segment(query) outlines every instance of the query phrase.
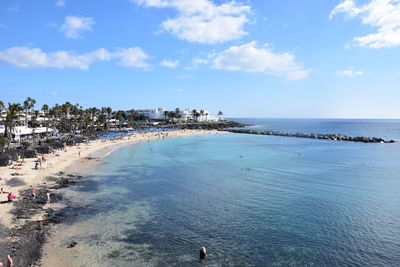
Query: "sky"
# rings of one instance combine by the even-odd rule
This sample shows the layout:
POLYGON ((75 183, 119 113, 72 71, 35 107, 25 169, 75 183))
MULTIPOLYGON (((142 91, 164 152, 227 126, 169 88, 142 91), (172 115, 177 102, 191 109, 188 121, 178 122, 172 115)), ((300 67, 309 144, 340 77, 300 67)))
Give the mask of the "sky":
POLYGON ((37 100, 37 106, 66 102, 78 103, 87 108, 109 106, 115 109, 136 109, 162 107, 173 109, 177 107, 203 109, 214 115, 221 110, 226 117, 313 118, 400 118, 400 0, 238 0, 234 1, 212 0, 42 0, 0 0, 0 99, 4 102, 23 102, 28 96, 37 100))

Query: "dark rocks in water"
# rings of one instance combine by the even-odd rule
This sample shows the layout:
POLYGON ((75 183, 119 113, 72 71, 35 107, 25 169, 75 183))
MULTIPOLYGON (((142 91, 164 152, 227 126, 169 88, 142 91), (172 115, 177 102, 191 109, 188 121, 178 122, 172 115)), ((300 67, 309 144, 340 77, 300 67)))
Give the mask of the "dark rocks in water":
POLYGON ((76 246, 77 244, 77 242, 76 241, 72 241, 72 242, 68 244, 67 248, 72 248, 76 246))
POLYGON ((110 258, 115 258, 120 257, 120 253, 121 255, 120 251, 113 251, 107 256, 110 258))
POLYGON ((54 214, 50 216, 48 216, 50 217, 46 220, 50 223, 58 224, 61 223, 62 219, 62 216, 57 215, 59 214, 54 214))
MULTIPOLYGON (((36 198, 32 198, 32 188, 20 190, 18 200, 12 203, 13 207, 11 211, 14 223, 12 228, 7 228, 0 224, 0 239, 7 242, 0 242, 0 255, 8 255, 6 254, 16 255, 13 258, 15 266, 36 266, 42 255, 42 248, 50 231, 52 225, 62 223, 67 218, 66 213, 69 208, 64 208, 60 210, 55 210, 51 208, 42 209, 46 202, 46 194, 50 193, 51 202, 54 203, 62 200, 62 195, 53 189, 56 189, 76 183, 78 179, 82 177, 77 175, 70 175, 66 180, 58 176, 47 180, 55 180, 56 184, 53 188, 38 185, 34 187, 36 190, 36 198), (36 214, 44 214, 43 219, 37 220, 32 220, 36 214)), ((77 245, 76 241, 72 240, 69 244, 71 248, 77 245)), ((82 211, 87 210, 87 206, 81 207, 82 211)))
POLYGON ((46 176, 46 181, 53 182, 60 180, 59 179, 59 178, 52 176, 48 176, 47 178, 46 176))
POLYGON ((329 140, 342 141, 362 142, 365 143, 394 143, 394 140, 386 140, 381 138, 373 137, 354 137, 338 134, 326 134, 304 133, 290 132, 268 131, 264 131, 248 129, 230 129, 226 131, 234 133, 248 134, 267 135, 279 136, 294 137, 309 138, 329 140))
POLYGON ((220 130, 232 128, 241 128, 249 125, 247 125, 236 122, 230 121, 221 121, 217 122, 210 122, 190 123, 183 123, 168 125, 163 126, 165 127, 181 129, 203 130, 220 130))
MULTIPOLYGON (((13 204, 13 208, 11 212, 14 215, 15 227, 11 228, 7 234, 7 235, 13 238, 7 242, 0 243, 0 251, 5 250, 1 247, 6 245, 6 253, 17 256, 14 259, 15 266, 37 266, 36 263, 40 260, 42 253, 42 247, 49 233, 50 225, 56 224, 61 222, 64 215, 62 211, 55 211, 50 208, 44 210, 42 206, 46 204, 46 194, 49 190, 49 188, 37 186, 36 198, 32 198, 31 189, 20 190, 20 197, 13 204), (44 212, 44 219, 31 221, 30 219, 37 214, 44 212)), ((57 202, 63 197, 59 194, 51 192, 51 196, 52 202, 57 202)))

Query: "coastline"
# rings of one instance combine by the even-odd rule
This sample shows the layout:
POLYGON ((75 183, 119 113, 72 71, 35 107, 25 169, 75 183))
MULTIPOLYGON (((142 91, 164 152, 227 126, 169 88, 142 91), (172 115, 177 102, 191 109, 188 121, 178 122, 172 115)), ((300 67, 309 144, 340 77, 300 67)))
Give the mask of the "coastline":
POLYGON ((157 132, 130 135, 114 141, 96 140, 89 143, 68 147, 66 151, 50 154, 45 155, 46 161, 38 171, 34 169, 35 159, 26 159, 18 171, 22 175, 14 177, 10 174, 17 171, 9 167, 0 167, 0 186, 7 192, 12 191, 17 197, 17 201, 13 203, 6 202, 7 194, 0 194, 1 207, 0 212, 0 240, 0 252, 12 255, 19 266, 29 266, 34 263, 38 265, 38 260, 42 258, 42 249, 50 232, 51 225, 59 223, 57 211, 66 207, 57 203, 46 204, 41 199, 47 192, 51 192, 53 202, 62 201, 62 194, 56 190, 78 183, 80 176, 71 174, 81 173, 95 165, 98 161, 114 151, 124 146, 137 144, 143 142, 159 140, 163 138, 172 138, 205 134, 215 134, 224 132, 213 130, 177 130, 166 133, 162 136, 157 132), (38 197, 35 203, 30 196, 30 191, 33 187, 37 190, 38 197), (30 250, 22 253, 21 250, 30 250), (10 242, 15 245, 10 247, 10 242))

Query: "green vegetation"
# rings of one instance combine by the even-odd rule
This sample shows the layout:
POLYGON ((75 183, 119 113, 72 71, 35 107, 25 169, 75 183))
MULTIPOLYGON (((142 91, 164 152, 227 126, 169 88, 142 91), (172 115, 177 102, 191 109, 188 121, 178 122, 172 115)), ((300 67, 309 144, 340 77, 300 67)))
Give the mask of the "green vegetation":
MULTIPOLYGON (((116 128, 120 130, 125 127, 135 127, 136 124, 143 123, 146 119, 143 115, 139 114, 136 110, 132 109, 126 111, 122 110, 117 110, 113 111, 111 107, 92 107, 85 109, 79 104, 73 104, 69 102, 60 105, 56 104, 52 107, 46 104, 42 105, 41 110, 35 110, 36 100, 29 97, 22 103, 9 103, 6 105, 0 100, 0 111, 3 115, 0 121, 0 124, 4 124, 5 128, 4 136, 0 140, 0 145, 9 147, 11 140, 15 137, 14 129, 16 126, 25 125, 33 128, 40 127, 46 127, 46 139, 48 139, 48 128, 56 129, 61 133, 73 134, 77 131, 84 133, 92 133, 100 131, 107 131, 112 127, 116 128)), ((164 120, 181 121, 183 112, 178 108, 171 111, 164 111, 164 120)), ((198 122, 200 116, 209 116, 204 110, 192 110, 194 122, 198 122)), ((222 115, 221 110, 217 115, 222 115)), ((36 139, 32 141, 36 144, 36 139)), ((46 141, 50 143, 51 139, 46 141)))
POLYGON ((32 144, 28 141, 23 141, 21 144, 24 149, 28 149, 31 145, 32 144))

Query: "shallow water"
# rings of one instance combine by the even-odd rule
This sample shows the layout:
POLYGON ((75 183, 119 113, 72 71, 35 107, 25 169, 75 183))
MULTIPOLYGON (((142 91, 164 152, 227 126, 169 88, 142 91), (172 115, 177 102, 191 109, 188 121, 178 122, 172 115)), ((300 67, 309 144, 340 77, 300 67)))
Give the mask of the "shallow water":
MULTIPOLYGON (((59 226, 51 244, 62 260, 59 266, 98 266, 104 264, 111 266, 196 266, 198 262, 198 250, 202 245, 208 248, 207 266, 397 266, 400 261, 400 144, 369 144, 282 137, 232 134, 221 134, 158 141, 121 148, 107 157, 91 171, 79 186, 69 189, 67 195, 70 207, 65 224, 59 226), (79 244, 70 250, 65 248, 73 240, 79 244)), ((395 138, 399 126, 391 125, 392 134, 384 133, 391 138, 395 138)))

